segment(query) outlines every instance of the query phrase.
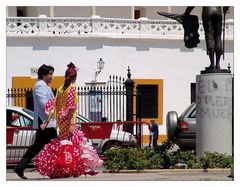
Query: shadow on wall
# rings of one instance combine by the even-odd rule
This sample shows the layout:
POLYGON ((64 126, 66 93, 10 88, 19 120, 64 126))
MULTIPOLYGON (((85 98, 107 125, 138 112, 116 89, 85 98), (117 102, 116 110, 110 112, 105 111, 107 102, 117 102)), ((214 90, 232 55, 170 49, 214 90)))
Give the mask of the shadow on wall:
MULTIPOLYGON (((29 47, 33 47, 33 50, 49 50, 50 47, 84 47, 88 50, 95 50, 103 48, 104 46, 117 47, 115 46, 135 47, 137 51, 148 51, 153 48, 159 48, 178 49, 182 52, 193 52, 194 48, 190 49, 186 48, 183 40, 146 40, 124 39, 110 39, 112 40, 101 38, 92 38, 90 39, 80 38, 27 38, 7 38, 7 47, 20 47, 24 46, 29 47)), ((226 42, 226 46, 225 51, 227 53, 233 53, 233 42, 226 42)), ((197 48, 201 48, 202 50, 206 51, 205 41, 201 39, 201 42, 197 48)))

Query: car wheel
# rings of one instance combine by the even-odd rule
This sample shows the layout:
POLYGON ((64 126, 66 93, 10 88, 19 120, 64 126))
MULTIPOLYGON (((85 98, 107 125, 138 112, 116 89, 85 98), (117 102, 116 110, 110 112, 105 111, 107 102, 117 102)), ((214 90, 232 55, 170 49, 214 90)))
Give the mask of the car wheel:
POLYGON ((170 141, 172 141, 175 137, 177 128, 178 120, 178 116, 176 111, 171 111, 167 113, 166 122, 167 132, 167 136, 170 141))

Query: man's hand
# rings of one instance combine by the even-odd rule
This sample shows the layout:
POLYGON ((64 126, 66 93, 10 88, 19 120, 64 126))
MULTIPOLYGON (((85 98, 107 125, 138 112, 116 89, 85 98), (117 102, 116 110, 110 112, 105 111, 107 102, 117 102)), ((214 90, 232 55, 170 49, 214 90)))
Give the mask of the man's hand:
POLYGON ((69 130, 70 133, 73 133, 74 131, 74 125, 70 125, 69 130))
POLYGON ((40 125, 40 127, 43 131, 46 127, 48 125, 45 123, 44 123, 40 125))

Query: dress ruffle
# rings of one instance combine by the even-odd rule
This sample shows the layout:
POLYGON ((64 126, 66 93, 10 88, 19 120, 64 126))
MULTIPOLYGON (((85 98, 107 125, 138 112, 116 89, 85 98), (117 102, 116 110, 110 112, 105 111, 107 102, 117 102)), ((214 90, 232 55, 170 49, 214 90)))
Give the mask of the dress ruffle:
MULTIPOLYGON (((55 165, 55 162, 58 156, 58 154, 60 150, 60 141, 63 139, 58 138, 51 140, 52 141, 44 146, 44 147, 36 157, 35 161, 34 163, 38 172, 42 175, 47 176, 51 178, 77 177, 83 174, 87 174, 94 170, 94 168, 101 166, 103 162, 99 157, 95 149, 91 146, 86 144, 86 140, 87 140, 84 136, 83 132, 78 130, 76 127, 71 138, 73 144, 74 150, 73 156, 76 162, 75 168, 71 169, 67 167, 59 167, 55 165)), ((98 173, 92 172, 93 173, 97 174, 98 173)))

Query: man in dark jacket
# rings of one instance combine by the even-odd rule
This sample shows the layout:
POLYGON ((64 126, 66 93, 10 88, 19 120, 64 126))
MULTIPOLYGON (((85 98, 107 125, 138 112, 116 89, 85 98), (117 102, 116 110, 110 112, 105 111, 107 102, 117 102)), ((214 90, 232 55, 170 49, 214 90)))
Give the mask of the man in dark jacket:
POLYGON ((152 144, 154 148, 157 146, 158 134, 159 136, 158 124, 156 124, 154 119, 151 119, 151 126, 150 130, 152 133, 152 144))

